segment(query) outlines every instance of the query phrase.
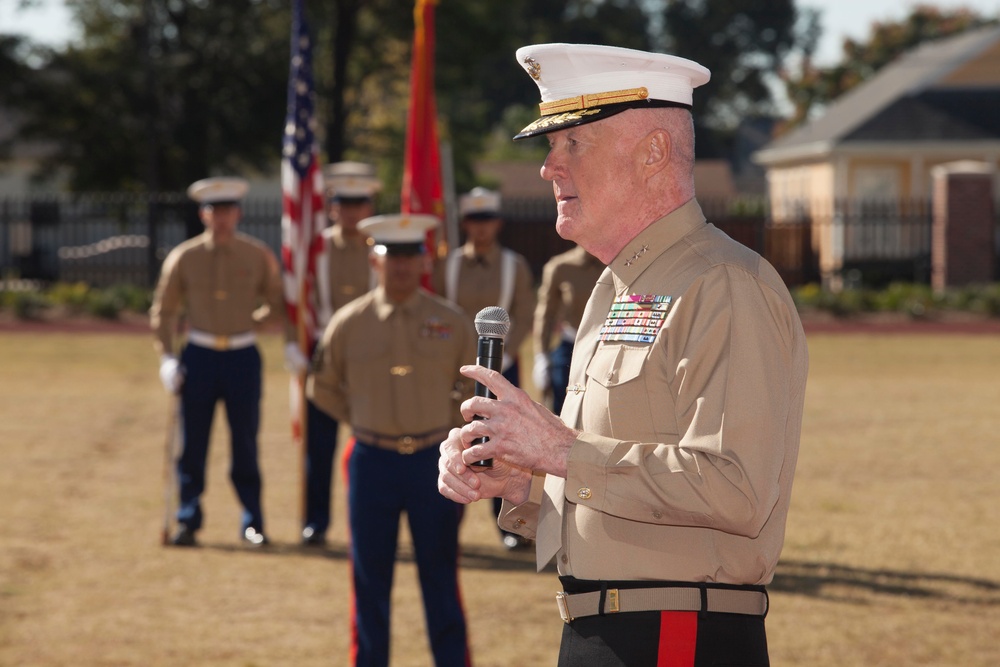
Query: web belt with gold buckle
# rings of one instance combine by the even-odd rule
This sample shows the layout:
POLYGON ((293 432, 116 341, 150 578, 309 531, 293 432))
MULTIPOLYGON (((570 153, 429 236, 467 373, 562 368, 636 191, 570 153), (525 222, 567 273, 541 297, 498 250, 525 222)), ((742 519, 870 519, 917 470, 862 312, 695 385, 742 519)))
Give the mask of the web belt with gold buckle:
POLYGON ((248 332, 232 335, 218 335, 198 330, 193 329, 188 331, 187 336, 188 343, 202 347, 218 351, 230 351, 244 349, 255 344, 256 337, 254 332, 248 332))
POLYGON ((356 427, 353 429, 356 440, 384 449, 408 455, 427 448, 432 445, 437 445, 447 438, 450 428, 439 429, 421 434, 393 436, 380 434, 356 427))
POLYGON ((768 595, 762 591, 692 587, 656 587, 658 588, 610 589, 604 591, 604 604, 601 610, 601 591, 572 594, 564 592, 556 593, 556 600, 562 620, 567 624, 577 618, 602 614, 651 611, 702 611, 765 616, 768 608, 768 595))

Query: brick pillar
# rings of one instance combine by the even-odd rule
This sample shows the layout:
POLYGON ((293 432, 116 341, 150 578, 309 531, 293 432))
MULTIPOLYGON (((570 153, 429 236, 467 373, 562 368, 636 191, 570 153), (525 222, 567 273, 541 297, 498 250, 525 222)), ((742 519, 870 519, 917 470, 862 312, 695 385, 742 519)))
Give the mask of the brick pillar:
POLYGON ((992 189, 992 168, 986 163, 970 161, 946 163, 932 170, 934 186, 931 267, 931 282, 934 290, 940 292, 949 287, 958 287, 970 284, 991 282, 994 275, 994 209, 992 189))

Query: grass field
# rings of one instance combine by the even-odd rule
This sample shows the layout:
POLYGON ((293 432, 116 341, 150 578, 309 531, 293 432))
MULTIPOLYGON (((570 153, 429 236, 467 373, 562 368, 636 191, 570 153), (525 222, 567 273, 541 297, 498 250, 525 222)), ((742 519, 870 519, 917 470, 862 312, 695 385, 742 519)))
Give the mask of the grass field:
MULTIPOLYGON (((298 452, 289 439, 286 374, 281 368, 279 340, 265 338, 266 382, 261 447, 267 529, 275 545, 264 552, 238 548, 238 509, 228 478, 228 436, 220 413, 213 443, 201 550, 165 549, 159 543, 163 512, 163 451, 170 404, 159 383, 149 336, 121 334, 33 334, 0 334, 0 666, 281 665, 311 666, 347 664, 349 594, 343 498, 337 489, 331 545, 322 553, 298 547, 298 452)), ((773 665, 923 665, 990 666, 1000 664, 1000 525, 997 519, 1000 496, 1000 339, 994 336, 898 336, 811 335, 811 368, 802 445, 786 544, 774 583, 768 625, 773 665)), ((553 666, 561 627, 552 598, 559 585, 553 572, 535 574, 531 554, 510 554, 501 549, 486 503, 471 507, 463 525, 463 587, 476 666, 553 666)), ((430 665, 416 576, 405 537, 393 597, 393 665, 430 665)))

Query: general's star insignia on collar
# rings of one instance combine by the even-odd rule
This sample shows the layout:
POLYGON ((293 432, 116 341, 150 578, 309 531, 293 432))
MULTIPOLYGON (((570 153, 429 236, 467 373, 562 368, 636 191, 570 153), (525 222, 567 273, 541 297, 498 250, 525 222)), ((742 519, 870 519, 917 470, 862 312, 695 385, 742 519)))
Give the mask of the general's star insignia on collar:
POLYGON ((624 262, 624 266, 629 267, 635 262, 646 252, 647 252, 649 248, 647 244, 644 244, 640 249, 636 251, 632 257, 624 262))

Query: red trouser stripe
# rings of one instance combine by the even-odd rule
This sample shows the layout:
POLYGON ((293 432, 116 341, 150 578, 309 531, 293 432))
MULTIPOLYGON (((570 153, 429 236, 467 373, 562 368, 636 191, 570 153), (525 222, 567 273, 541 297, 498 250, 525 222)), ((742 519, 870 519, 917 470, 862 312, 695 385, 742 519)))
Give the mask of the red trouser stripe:
MULTIPOLYGON (((351 594, 349 614, 351 643, 349 649, 348 664, 353 666, 357 665, 358 646, 356 606, 356 594, 354 587, 353 566, 349 557, 349 579, 351 583, 351 594)), ((343 478, 346 492, 350 484, 349 467, 349 460, 356 441, 354 437, 350 437, 344 447, 341 461, 343 478)), ((350 543, 350 520, 346 521, 348 543, 350 543)), ((350 544, 348 544, 348 552, 350 555, 350 544)))
POLYGON ((697 612, 661 611, 657 667, 694 667, 697 634, 698 616, 697 612))

